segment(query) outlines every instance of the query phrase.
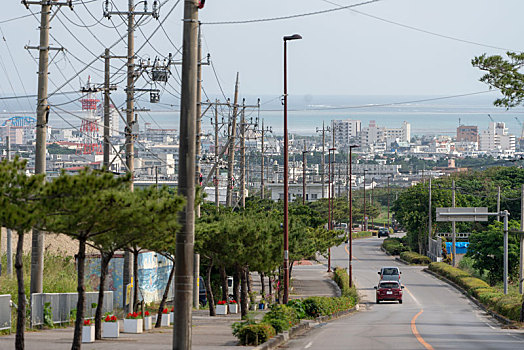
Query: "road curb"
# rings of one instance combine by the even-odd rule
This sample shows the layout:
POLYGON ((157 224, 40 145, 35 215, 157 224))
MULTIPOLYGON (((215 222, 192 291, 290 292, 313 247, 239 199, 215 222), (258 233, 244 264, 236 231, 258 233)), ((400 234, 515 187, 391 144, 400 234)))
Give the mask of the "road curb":
POLYGON ((318 326, 337 319, 348 316, 359 309, 356 306, 348 310, 341 311, 331 315, 318 317, 314 320, 302 320, 301 323, 293 327, 288 331, 278 334, 266 342, 254 348, 253 350, 272 350, 284 344, 291 339, 298 335, 303 334, 318 326))
POLYGON ((488 308, 474 297, 471 295, 463 288, 447 278, 436 273, 432 271, 427 268, 426 267, 423 271, 447 283, 456 289, 464 295, 476 305, 481 309, 489 314, 499 322, 503 324, 510 325, 515 325, 516 322, 505 317, 488 308))

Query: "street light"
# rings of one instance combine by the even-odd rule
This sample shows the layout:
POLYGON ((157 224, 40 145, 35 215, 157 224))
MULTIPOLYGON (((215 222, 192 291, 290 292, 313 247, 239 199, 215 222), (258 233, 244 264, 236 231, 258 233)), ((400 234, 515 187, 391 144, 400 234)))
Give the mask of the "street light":
POLYGON ((287 305, 289 292, 289 253, 288 230, 288 199, 289 195, 288 180, 288 139, 287 116, 287 41, 303 39, 298 33, 293 35, 283 37, 284 45, 284 265, 283 263, 284 277, 283 286, 284 290, 283 297, 283 303, 287 305))
POLYGON ((353 226, 352 221, 353 223, 352 214, 352 149, 360 146, 354 145, 350 145, 349 148, 349 201, 348 199, 349 205, 349 238, 348 242, 349 246, 349 264, 348 268, 349 280, 349 287, 352 288, 352 230, 353 226))

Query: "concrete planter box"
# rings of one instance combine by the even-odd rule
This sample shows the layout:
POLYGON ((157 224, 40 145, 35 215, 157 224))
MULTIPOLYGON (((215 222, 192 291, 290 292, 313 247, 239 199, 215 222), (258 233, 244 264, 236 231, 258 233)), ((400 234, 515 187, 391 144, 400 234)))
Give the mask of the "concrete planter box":
POLYGON ((116 322, 102 322, 102 338, 118 338, 119 336, 119 325, 118 321, 116 322))
POLYGON ((142 333, 143 331, 143 321, 142 317, 137 319, 124 319, 124 333, 131 333, 135 334, 142 333))
POLYGON ((83 326, 82 335, 82 343, 93 343, 95 340, 95 326, 93 325, 89 325, 91 326, 83 326))
POLYGON ((170 314, 168 313, 164 313, 162 314, 161 323, 161 327, 168 327, 170 324, 170 314))
POLYGON ((151 316, 148 316, 144 317, 144 330, 151 330, 153 326, 152 325, 153 317, 151 316))
POLYGON ((219 315, 227 315, 227 306, 229 305, 224 304, 222 305, 216 305, 216 314, 219 315))
POLYGON ((230 304, 228 305, 229 307, 229 313, 233 314, 237 314, 238 312, 238 304, 230 304))

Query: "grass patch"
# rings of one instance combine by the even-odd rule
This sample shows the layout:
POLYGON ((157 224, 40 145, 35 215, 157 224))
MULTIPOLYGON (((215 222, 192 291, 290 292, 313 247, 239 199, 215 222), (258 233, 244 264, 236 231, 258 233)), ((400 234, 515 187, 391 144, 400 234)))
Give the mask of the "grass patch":
POLYGON ((431 259, 427 256, 416 253, 416 252, 405 251, 400 253, 400 258, 405 261, 411 264, 420 265, 428 265, 431 263, 431 259))

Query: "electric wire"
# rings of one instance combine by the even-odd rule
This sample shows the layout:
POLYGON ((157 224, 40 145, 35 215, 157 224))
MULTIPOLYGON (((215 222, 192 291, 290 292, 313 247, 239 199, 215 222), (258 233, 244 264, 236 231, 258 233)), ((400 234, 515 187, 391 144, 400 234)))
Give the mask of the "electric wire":
MULTIPOLYGON (((523 50, 513 50, 496 46, 481 43, 454 37, 433 32, 419 28, 407 25, 390 20, 369 14, 356 10, 349 8, 345 8, 348 10, 359 14, 365 16, 381 21, 408 29, 438 37, 469 44, 483 47, 506 51, 520 52, 523 50)), ((334 2, 327 0, 320 0, 322 1, 336 6, 343 7, 343 5, 338 4, 334 2)))
POLYGON ((227 21, 206 22, 202 22, 202 24, 207 25, 222 25, 243 24, 247 24, 276 21, 292 19, 311 16, 329 13, 361 6, 370 4, 378 2, 383 0, 372 0, 368 1, 350 5, 334 8, 306 13, 284 16, 268 18, 254 19, 245 20, 227 21))

